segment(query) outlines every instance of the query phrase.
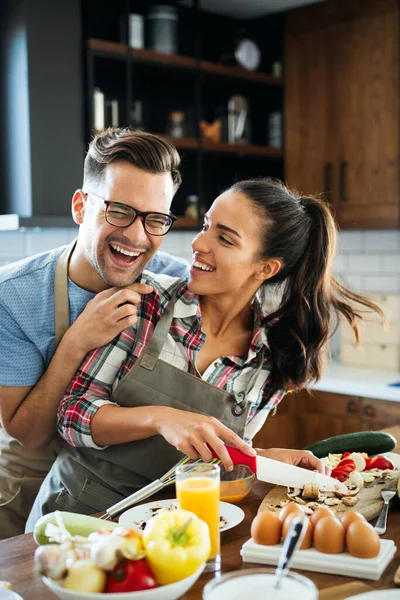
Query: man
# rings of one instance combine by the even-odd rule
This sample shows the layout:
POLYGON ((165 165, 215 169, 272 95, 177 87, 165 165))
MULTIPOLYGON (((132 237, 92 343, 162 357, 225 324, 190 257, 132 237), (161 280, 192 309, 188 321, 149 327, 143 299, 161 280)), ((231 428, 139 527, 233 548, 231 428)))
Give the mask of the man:
POLYGON ((170 212, 172 199, 181 182, 179 170, 180 158, 174 146, 165 140, 151 134, 114 129, 98 134, 91 143, 85 160, 83 187, 75 192, 72 199, 72 212, 74 220, 80 227, 75 247, 55 249, 0 269, 0 416, 3 428, 0 432, 0 539, 23 533, 26 519, 38 490, 61 447, 61 440, 55 436, 57 407, 74 374, 88 352, 111 341, 124 329, 136 322, 136 307, 140 301, 140 294, 150 293, 153 288, 137 282, 145 266, 154 271, 182 277, 188 272, 185 262, 157 252, 174 219, 170 212))

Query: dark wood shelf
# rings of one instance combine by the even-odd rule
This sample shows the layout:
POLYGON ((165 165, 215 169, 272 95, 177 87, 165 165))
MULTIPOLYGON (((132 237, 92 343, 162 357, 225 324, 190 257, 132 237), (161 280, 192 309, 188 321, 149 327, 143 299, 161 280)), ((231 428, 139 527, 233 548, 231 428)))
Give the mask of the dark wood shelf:
POLYGON ((197 150, 199 147, 199 143, 198 139, 194 138, 176 138, 163 134, 156 134, 167 139, 179 150, 197 150))
POLYGON ((90 38, 86 40, 86 48, 93 52, 123 55, 129 56, 129 48, 127 44, 102 40, 90 38))
POLYGON ((225 142, 216 143, 208 142, 203 142, 202 147, 205 152, 209 152, 223 154, 228 153, 230 154, 235 153, 243 155, 263 156, 280 158, 284 156, 284 152, 282 148, 255 145, 239 144, 232 144, 225 142))
POLYGON ((197 70, 206 74, 211 74, 244 81, 257 83, 269 86, 283 87, 283 78, 264 73, 249 71, 243 68, 231 66, 227 66, 211 62, 184 56, 160 53, 147 49, 132 49, 126 44, 91 38, 86 41, 86 47, 91 51, 98 54, 107 54, 109 57, 113 55, 119 58, 124 57, 138 63, 190 70, 192 71, 197 70))
POLYGON ((158 134, 170 140, 178 150, 193 150, 202 149, 205 153, 228 154, 234 154, 260 156, 278 158, 282 158, 284 155, 284 150, 281 148, 248 144, 232 144, 225 142, 214 143, 210 142, 201 142, 195 138, 175 138, 162 134, 158 134))
POLYGON ((241 79, 242 80, 270 86, 283 86, 283 78, 274 76, 273 75, 254 71, 249 71, 243 68, 224 65, 207 61, 200 61, 200 70, 205 73, 213 74, 229 78, 241 79))

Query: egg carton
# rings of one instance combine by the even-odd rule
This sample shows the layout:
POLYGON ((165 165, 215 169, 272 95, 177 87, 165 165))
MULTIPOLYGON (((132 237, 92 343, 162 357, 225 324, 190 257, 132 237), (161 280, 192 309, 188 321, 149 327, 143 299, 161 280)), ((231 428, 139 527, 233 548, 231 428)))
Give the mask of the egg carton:
MULTIPOLYGON (((368 559, 362 559, 351 556, 348 552, 337 554, 330 554, 322 553, 313 548, 297 551, 292 564, 292 568, 303 570, 347 576, 373 580, 379 580, 382 574, 395 555, 396 547, 393 540, 381 539, 380 553, 375 557, 368 559)), ((266 546, 257 544, 251 539, 243 544, 240 553, 244 562, 258 563, 272 565, 277 565, 282 548, 282 544, 271 546, 266 546)))

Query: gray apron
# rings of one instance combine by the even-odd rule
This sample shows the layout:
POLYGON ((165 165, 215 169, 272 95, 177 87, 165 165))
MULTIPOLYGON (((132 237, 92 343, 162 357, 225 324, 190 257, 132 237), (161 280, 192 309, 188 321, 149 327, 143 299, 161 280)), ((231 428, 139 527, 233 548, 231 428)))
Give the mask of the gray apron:
MULTIPOLYGON (((23 533, 29 512, 42 483, 63 445, 63 441, 57 436, 46 446, 37 450, 30 450, 24 447, 16 440, 7 434, 5 430, 0 425, 0 540, 23 533)), ((63 251, 58 260, 56 267, 54 284, 55 310, 55 347, 69 326, 68 277, 68 263, 76 242, 74 242, 63 251)))
MULTIPOLYGON (((88 514, 103 510, 163 475, 175 464, 183 458, 183 454, 170 444, 159 434, 146 439, 107 447, 103 450, 65 446, 54 464, 41 489, 28 522, 27 531, 32 530, 37 517, 57 509, 88 514)), ((122 407, 165 406, 215 417, 241 437, 243 436, 250 405, 246 397, 253 387, 263 363, 263 351, 260 352, 258 368, 253 373, 244 391, 239 394, 231 394, 163 361, 159 357, 170 328, 176 299, 174 295, 156 328, 149 346, 118 385, 112 395, 112 400, 122 407)))

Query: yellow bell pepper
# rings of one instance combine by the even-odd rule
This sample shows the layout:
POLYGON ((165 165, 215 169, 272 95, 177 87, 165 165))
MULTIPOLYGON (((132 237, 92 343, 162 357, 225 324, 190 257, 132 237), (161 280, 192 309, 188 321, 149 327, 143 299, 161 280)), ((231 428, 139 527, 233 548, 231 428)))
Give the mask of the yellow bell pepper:
POLYGON ((208 525, 191 512, 184 510, 174 510, 161 512, 148 521, 143 533, 143 539, 145 547, 147 560, 156 578, 157 582, 161 585, 169 584, 184 579, 192 574, 209 558, 211 547, 208 525))

